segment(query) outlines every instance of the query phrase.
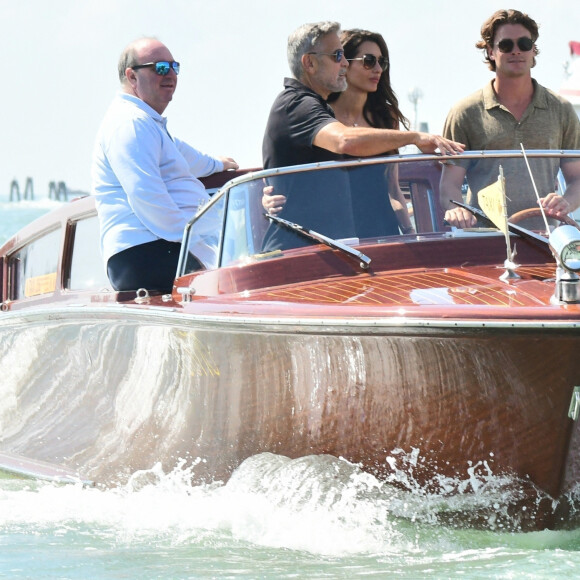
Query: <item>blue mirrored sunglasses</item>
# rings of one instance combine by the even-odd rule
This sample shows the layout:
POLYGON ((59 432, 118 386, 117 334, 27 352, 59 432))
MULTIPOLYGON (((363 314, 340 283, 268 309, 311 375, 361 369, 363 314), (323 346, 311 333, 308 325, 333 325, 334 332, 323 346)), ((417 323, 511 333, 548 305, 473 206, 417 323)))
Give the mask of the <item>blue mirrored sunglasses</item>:
POLYGON ((134 71, 143 68, 154 67, 156 74, 164 76, 168 74, 172 68, 176 74, 179 74, 180 68, 180 63, 175 61, 160 61, 156 62, 153 62, 135 65, 131 67, 134 71))

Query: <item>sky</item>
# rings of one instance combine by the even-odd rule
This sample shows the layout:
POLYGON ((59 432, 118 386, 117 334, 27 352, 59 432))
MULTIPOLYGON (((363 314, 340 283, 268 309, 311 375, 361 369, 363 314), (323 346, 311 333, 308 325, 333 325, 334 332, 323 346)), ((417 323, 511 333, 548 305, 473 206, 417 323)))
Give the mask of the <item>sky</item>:
POLYGON ((498 8, 515 8, 527 13, 540 24, 538 64, 531 73, 541 84, 557 91, 565 80, 564 64, 569 58, 568 41, 580 41, 580 0, 522 0, 508 4, 485 0, 204 0, 0 0, 0 52, 5 58, 0 104, 4 113, 0 141, 0 201, 8 198, 11 183, 15 178, 23 191, 27 176, 33 179, 36 198, 47 197, 49 181, 64 181, 70 190, 90 192, 90 166, 94 139, 102 117, 118 88, 117 61, 126 44, 140 36, 155 36, 167 45, 181 67, 177 91, 165 112, 170 132, 207 154, 233 156, 242 167, 261 167, 261 142, 270 106, 282 88, 283 76, 289 76, 286 54, 287 36, 302 23, 326 20, 338 21, 344 28, 363 28, 382 33, 390 49, 391 80, 404 114, 412 121, 425 122, 431 132, 440 133, 448 110, 456 101, 480 88, 493 77, 475 46, 482 23, 498 8), (416 109, 407 96, 417 87, 423 95, 416 109))

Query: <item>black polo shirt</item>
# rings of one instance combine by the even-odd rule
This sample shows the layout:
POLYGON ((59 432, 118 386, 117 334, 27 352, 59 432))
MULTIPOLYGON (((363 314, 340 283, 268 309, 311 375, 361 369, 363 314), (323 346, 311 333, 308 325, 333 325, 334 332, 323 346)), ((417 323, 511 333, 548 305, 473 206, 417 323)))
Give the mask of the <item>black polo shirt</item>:
POLYGON ((265 169, 271 168, 342 159, 341 155, 312 145, 316 134, 326 125, 336 121, 333 111, 321 96, 294 78, 284 78, 284 91, 278 95, 271 109, 263 140, 263 165, 265 169))
MULTIPOLYGON (((396 218, 388 197, 388 187, 384 166, 357 171, 349 170, 338 167, 328 170, 269 177, 268 184, 274 186, 274 192, 285 195, 287 199, 279 216, 332 238, 371 237, 398 232, 396 218)), ((346 157, 312 145, 316 134, 326 125, 336 121, 333 111, 321 96, 295 79, 285 78, 285 90, 278 95, 271 109, 263 141, 263 161, 265 169, 344 159, 346 157)), ((265 235, 262 246, 264 251, 293 248, 311 244, 295 232, 284 228, 277 224, 271 224, 265 235)))

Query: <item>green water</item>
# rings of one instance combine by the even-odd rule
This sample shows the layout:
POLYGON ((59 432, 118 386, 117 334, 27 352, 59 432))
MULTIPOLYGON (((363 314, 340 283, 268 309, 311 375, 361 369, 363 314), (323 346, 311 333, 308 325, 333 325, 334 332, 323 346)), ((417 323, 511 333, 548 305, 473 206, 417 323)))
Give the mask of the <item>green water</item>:
POLYGON ((282 458, 263 455, 258 462, 244 464, 227 484, 191 486, 187 472, 162 473, 158 465, 145 475, 141 473, 127 487, 105 490, 74 485, 58 485, 15 479, 0 479, 0 578, 114 579, 119 578, 390 578, 572 578, 580 576, 580 532, 558 532, 510 533, 457 529, 431 524, 427 509, 413 521, 398 514, 406 507, 412 512, 420 498, 401 498, 400 492, 383 488, 367 474, 352 471, 347 479, 335 478, 338 459, 309 457, 309 472, 306 478, 300 459, 289 463, 283 474, 273 475, 282 458))

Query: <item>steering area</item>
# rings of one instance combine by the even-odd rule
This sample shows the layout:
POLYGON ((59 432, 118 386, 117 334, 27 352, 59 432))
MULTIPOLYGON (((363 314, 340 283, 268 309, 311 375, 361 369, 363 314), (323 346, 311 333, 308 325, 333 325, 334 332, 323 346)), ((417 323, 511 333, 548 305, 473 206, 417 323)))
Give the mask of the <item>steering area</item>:
MULTIPOLYGON (((527 219, 534 218, 542 218, 542 210, 539 208, 529 208, 515 213, 508 218, 508 222, 515 224, 527 219)), ((544 209, 544 212, 547 218, 556 220, 563 224, 571 225, 580 230, 579 224, 572 218, 568 215, 562 218, 555 215, 556 214, 548 209, 544 209)))

